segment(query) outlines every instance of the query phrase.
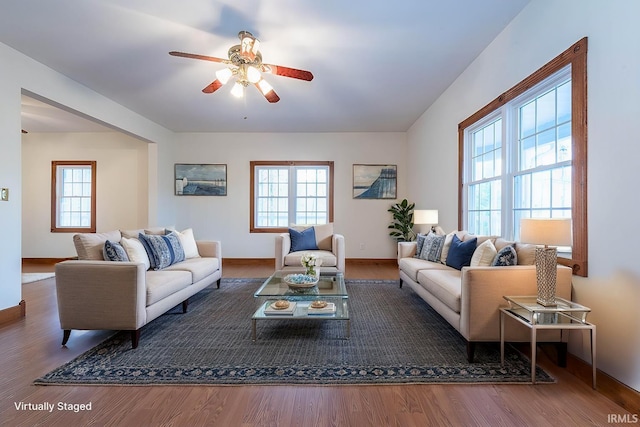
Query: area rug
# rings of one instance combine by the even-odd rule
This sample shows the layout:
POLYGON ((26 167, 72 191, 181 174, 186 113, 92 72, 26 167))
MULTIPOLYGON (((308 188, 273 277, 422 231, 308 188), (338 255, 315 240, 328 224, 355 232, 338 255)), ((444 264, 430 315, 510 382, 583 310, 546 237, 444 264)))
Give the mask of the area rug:
MULTIPOLYGON (((396 281, 347 280, 352 335, 347 340, 345 321, 310 321, 278 320, 258 321, 256 342, 251 339, 251 318, 257 303, 252 295, 263 282, 259 279, 223 279, 220 289, 210 287, 191 298, 188 313, 182 314, 178 307, 142 328, 139 348, 132 349, 128 333, 120 332, 73 360, 36 380, 34 384, 99 385, 162 385, 279 384, 370 384, 393 383, 530 383, 530 360, 512 347, 507 348, 505 366, 500 365, 499 344, 477 344, 474 364, 466 361, 466 342, 450 325, 409 288, 399 288, 396 281)), ((536 381, 544 383, 555 380, 538 368, 536 381)), ((73 345, 73 335, 68 345, 73 345)))
POLYGON ((47 279, 55 277, 55 273, 53 272, 46 272, 44 273, 22 273, 21 283, 24 284, 30 283, 47 279))

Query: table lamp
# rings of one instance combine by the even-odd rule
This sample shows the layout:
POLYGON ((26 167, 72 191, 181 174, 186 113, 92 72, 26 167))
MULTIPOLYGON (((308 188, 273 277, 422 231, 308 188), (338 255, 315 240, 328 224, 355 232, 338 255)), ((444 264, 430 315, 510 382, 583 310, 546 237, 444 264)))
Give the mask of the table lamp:
POLYGON ((522 218, 520 226, 520 240, 524 243, 529 243, 539 245, 544 245, 544 247, 536 247, 535 255, 535 259, 537 283, 537 303, 543 306, 555 306, 556 283, 557 271, 557 246, 572 246, 572 230, 571 219, 567 218, 548 219, 538 218, 522 218))
POLYGON ((414 210, 413 221, 415 225, 431 225, 431 231, 435 233, 435 227, 438 223, 438 210, 414 210))

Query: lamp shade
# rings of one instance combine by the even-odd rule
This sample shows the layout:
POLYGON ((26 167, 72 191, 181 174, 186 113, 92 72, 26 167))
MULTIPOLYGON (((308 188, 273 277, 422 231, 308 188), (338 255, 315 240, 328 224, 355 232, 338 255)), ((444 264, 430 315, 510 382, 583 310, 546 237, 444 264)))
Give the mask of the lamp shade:
POLYGON ((567 218, 522 218, 520 225, 520 240, 525 243, 555 246, 572 246, 572 230, 571 219, 567 218))
POLYGON ((423 224, 428 224, 433 225, 438 224, 438 210, 414 210, 413 222, 418 225, 423 224))

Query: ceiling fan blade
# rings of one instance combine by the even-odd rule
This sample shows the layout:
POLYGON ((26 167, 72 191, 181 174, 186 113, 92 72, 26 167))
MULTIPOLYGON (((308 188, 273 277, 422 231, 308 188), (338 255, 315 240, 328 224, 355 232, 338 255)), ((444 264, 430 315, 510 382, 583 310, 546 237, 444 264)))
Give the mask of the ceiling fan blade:
POLYGON ((273 89, 270 90, 266 93, 264 93, 258 83, 253 84, 263 95, 270 103, 274 103, 279 102, 280 98, 273 89))
POLYGON ((183 57, 186 58, 203 60, 215 62, 225 63, 229 63, 231 62, 227 59, 220 58, 202 55, 175 51, 172 51, 168 53, 173 56, 183 57))
POLYGON ((219 82, 221 81, 217 79, 203 89, 202 92, 207 93, 212 93, 214 92, 223 86, 222 82, 219 82))
POLYGON ((307 81, 311 81, 314 77, 312 73, 308 71, 287 67, 269 64, 263 64, 262 68, 264 72, 269 72, 276 75, 293 78, 299 79, 307 81))

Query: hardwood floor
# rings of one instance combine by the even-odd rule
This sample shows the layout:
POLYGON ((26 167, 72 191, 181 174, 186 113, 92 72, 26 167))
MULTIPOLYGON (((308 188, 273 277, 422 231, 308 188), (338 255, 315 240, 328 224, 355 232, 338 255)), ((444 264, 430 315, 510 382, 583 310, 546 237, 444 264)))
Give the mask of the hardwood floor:
MULTIPOLYGON (((175 386, 137 387, 115 386, 33 386, 33 380, 94 346, 110 335, 108 331, 74 331, 67 348, 60 347, 62 332, 59 328, 55 297, 55 278, 23 285, 23 297, 27 302, 27 315, 24 320, 0 327, 0 426, 72 426, 87 425, 110 426, 347 426, 420 426, 433 425, 456 426, 563 426, 612 425, 610 415, 631 417, 628 412, 565 370, 556 366, 541 356, 541 363, 559 382, 549 385, 403 385, 345 386, 175 386), (52 412, 17 409, 20 402, 33 405, 51 403, 55 408, 52 412), (59 410, 58 403, 65 404, 90 404, 90 411, 59 410)), ((348 264, 346 278, 398 279, 398 271, 391 263, 348 264)), ((224 266, 224 277, 267 277, 273 267, 249 264, 224 266)), ((47 271, 39 266, 24 265, 24 271, 47 271)))

